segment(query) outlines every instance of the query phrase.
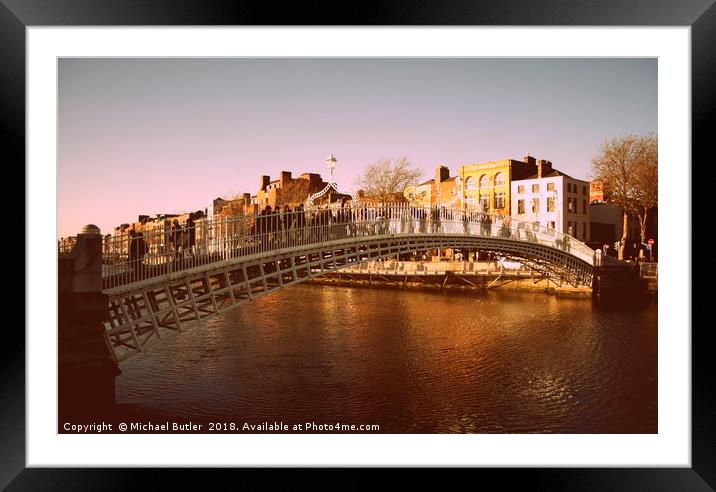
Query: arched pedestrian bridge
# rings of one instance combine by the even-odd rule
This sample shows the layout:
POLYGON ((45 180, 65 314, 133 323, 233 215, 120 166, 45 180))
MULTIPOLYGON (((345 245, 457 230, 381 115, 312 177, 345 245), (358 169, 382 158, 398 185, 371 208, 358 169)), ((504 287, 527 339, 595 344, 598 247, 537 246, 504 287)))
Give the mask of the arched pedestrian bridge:
POLYGON ((609 257, 596 257, 593 250, 575 238, 538 225, 499 216, 441 208, 421 208, 404 205, 365 206, 332 210, 298 211, 227 218, 220 220, 199 220, 188 228, 168 223, 145 229, 141 236, 123 235, 105 239, 103 250, 103 292, 109 296, 109 319, 106 323, 106 340, 115 359, 121 361, 143 350, 148 343, 184 329, 208 317, 269 293, 362 261, 401 256, 417 252, 447 248, 487 252, 519 261, 561 285, 592 286, 595 270, 604 261, 622 264, 609 257))

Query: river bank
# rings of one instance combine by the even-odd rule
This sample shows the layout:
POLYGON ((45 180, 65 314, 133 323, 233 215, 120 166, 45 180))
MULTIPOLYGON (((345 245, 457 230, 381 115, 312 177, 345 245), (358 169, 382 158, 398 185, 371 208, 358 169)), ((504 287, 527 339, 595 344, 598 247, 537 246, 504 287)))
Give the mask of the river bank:
MULTIPOLYGON (((351 287, 367 287, 378 286, 404 289, 493 290, 524 292, 540 292, 555 295, 559 297, 574 297, 589 298, 593 296, 593 289, 588 286, 574 286, 566 282, 556 282, 552 279, 519 263, 503 259, 495 261, 371 261, 358 264, 309 280, 311 284, 351 287)), ((654 296, 658 290, 656 279, 645 279, 646 286, 645 291, 654 296)))
POLYGON ((592 297, 592 289, 587 286, 574 286, 566 282, 556 283, 542 274, 519 263, 505 259, 496 261, 375 261, 365 262, 310 280, 313 284, 363 287, 380 286, 412 289, 501 290, 524 292, 541 292, 568 297, 592 297))

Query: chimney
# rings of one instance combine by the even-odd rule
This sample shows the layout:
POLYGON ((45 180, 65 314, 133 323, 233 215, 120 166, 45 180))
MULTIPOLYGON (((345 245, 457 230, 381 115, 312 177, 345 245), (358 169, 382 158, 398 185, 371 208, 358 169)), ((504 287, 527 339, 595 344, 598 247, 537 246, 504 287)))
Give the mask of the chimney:
POLYGON ((436 172, 436 184, 438 184, 448 179, 449 177, 449 169, 445 166, 442 165, 437 167, 436 172))
POLYGON ((552 163, 549 161, 541 159, 540 161, 539 159, 537 166, 537 170, 538 178, 542 178, 552 170, 552 163))
POLYGON ((535 165, 536 161, 534 157, 533 157, 528 154, 529 155, 524 156, 523 161, 529 165, 535 165))
POLYGON ((261 184, 260 189, 264 191, 265 191, 270 182, 270 178, 271 177, 263 175, 265 176, 261 176, 261 184))
POLYGON ((242 196, 244 206, 248 206, 251 202, 251 197, 250 193, 243 193, 242 196))
MULTIPOLYGON (((320 175, 321 174, 313 173, 304 173, 299 176, 300 179, 307 180, 309 181, 309 185, 310 187, 317 186, 322 183, 326 184, 322 179, 320 175)), ((289 172, 289 176, 290 178, 290 174, 289 172)))
POLYGON ((283 188, 287 185, 287 182, 291 180, 291 172, 284 171, 280 171, 280 187, 283 188))

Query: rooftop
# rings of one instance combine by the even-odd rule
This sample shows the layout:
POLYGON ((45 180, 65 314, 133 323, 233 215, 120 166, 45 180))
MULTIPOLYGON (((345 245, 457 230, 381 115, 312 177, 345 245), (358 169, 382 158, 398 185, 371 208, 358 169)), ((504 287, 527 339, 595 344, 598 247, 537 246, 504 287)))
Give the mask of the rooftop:
MULTIPOLYGON (((555 177, 560 177, 560 176, 569 178, 574 179, 576 179, 556 169, 553 169, 546 173, 543 173, 542 178, 555 177)), ((539 177, 537 173, 536 173, 522 179, 528 180, 526 179, 538 179, 539 177)))

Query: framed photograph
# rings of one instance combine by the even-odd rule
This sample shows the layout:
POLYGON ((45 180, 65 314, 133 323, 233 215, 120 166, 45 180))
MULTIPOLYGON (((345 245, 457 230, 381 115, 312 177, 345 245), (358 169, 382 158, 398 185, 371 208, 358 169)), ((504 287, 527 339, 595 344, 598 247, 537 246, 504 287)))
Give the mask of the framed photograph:
POLYGON ((691 161, 706 152, 705 120, 713 109, 716 8, 709 1, 652 5, 592 4, 483 8, 464 3, 360 11, 351 25, 320 15, 248 11, 239 5, 125 6, 120 2, 57 4, 1 0, 2 101, 12 153, 27 164, 27 298, 25 354, 5 359, 6 398, 0 483, 21 490, 59 479, 75 488, 130 481, 125 470, 68 471, 66 467, 431 467, 530 468, 510 477, 555 489, 639 488, 713 490, 713 390, 704 334, 691 328, 691 161))

